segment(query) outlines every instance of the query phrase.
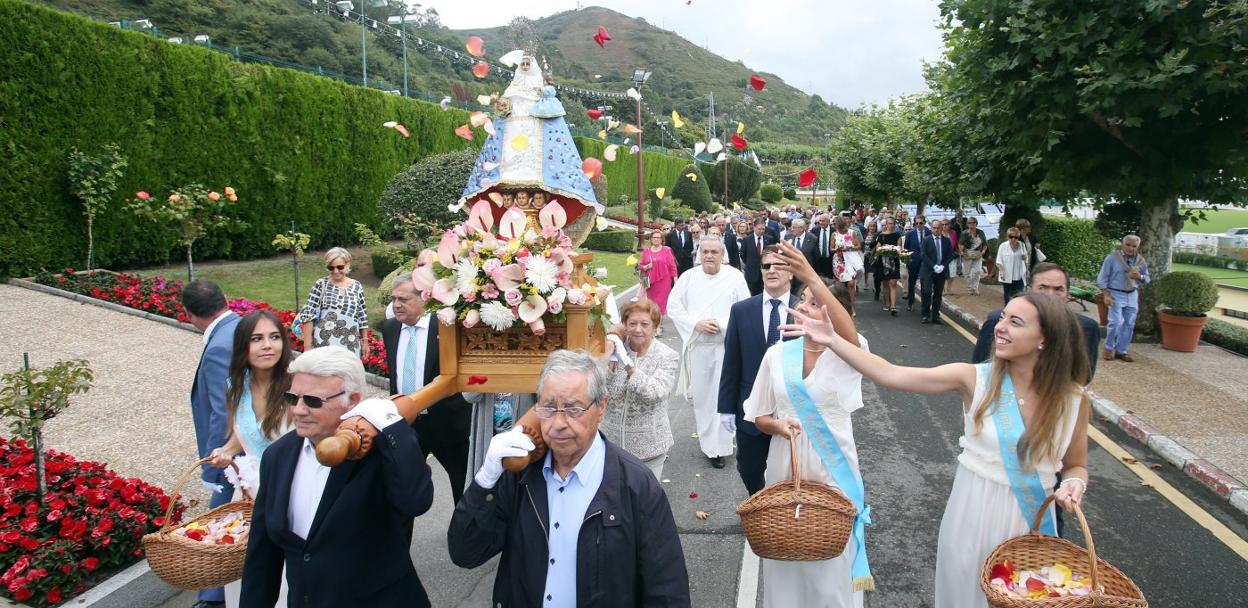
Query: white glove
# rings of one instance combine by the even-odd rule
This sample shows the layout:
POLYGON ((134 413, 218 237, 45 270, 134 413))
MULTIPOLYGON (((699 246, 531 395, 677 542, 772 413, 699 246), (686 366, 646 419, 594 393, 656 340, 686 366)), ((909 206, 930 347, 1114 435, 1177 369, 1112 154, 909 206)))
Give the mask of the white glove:
POLYGON ((484 464, 474 477, 477 484, 486 489, 493 488, 504 471, 502 460, 509 457, 526 457, 535 447, 533 441, 524 433, 522 425, 516 425, 512 430, 496 435, 492 438, 486 454, 484 464))
POLYGON ((721 424, 726 431, 731 434, 735 434, 736 430, 736 425, 735 414, 721 414, 721 424))
POLYGON ((614 348, 612 354, 612 358, 627 367, 632 365, 631 357, 628 354, 622 340, 616 334, 608 334, 606 338, 614 344, 614 348))
POLYGON ((398 413, 394 402, 388 399, 371 398, 363 401, 339 418, 343 420, 357 416, 362 417, 379 431, 396 422, 403 419, 398 413))
POLYGON ((935 265, 933 268, 934 272, 938 274, 943 272, 946 266, 942 265, 935 265))

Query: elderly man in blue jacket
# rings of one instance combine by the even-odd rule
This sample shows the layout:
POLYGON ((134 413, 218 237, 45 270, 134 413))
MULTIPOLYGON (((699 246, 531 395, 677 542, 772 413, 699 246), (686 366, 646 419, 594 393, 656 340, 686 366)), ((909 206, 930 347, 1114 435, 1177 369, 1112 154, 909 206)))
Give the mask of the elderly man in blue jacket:
POLYGON ((448 546, 452 561, 463 568, 475 568, 501 552, 491 605, 509 607, 690 607, 688 577, 680 541, 666 496, 648 466, 605 439, 597 430, 608 402, 606 373, 601 363, 586 353, 562 350, 551 353, 540 375, 536 408, 548 452, 519 473, 504 472, 502 458, 527 455, 535 446, 520 427, 493 437, 484 463, 455 510, 448 533, 448 546))

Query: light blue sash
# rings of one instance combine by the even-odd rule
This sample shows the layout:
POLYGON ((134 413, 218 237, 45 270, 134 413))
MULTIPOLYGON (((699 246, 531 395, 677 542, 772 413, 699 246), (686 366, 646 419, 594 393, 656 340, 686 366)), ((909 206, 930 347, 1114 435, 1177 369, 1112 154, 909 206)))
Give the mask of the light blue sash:
POLYGON ((245 372, 244 381, 246 388, 241 392, 240 401, 235 416, 235 429, 243 438, 245 447, 256 447, 260 452, 248 455, 259 459, 262 453, 272 442, 264 434, 255 417, 250 389, 250 372, 245 372))
POLYGON ((807 390, 803 378, 803 340, 791 340, 783 344, 783 367, 786 390, 803 428, 825 467, 831 474, 836 483, 858 510, 853 527, 852 536, 857 548, 851 571, 854 590, 874 590, 874 583, 868 562, 865 540, 865 525, 870 524, 870 507, 865 504, 865 492, 863 481, 851 468, 834 436, 817 409, 813 399, 807 390))
MULTIPOLYGON (((1007 476, 1025 521, 1031 522, 1047 497, 1048 493, 1037 471, 1024 471, 1018 452, 1018 443, 1025 429, 1011 377, 1008 372, 1004 375, 1000 396, 992 416, 994 421, 1000 450, 1007 476)), ((1057 529, 1052 509, 1047 508, 1039 532, 1057 537, 1057 529)), ((981 372, 986 378, 990 368, 990 364, 980 364, 981 372)))

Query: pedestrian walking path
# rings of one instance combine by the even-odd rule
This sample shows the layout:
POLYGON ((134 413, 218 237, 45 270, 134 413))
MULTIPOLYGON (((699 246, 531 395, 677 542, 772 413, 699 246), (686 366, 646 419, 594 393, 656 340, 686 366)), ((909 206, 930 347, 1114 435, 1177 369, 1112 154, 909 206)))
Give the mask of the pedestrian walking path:
MULTIPOLYGON (((1095 394, 1111 401, 1124 410, 1118 424, 1135 437, 1155 448, 1167 437, 1191 452, 1184 460, 1195 460, 1183 467, 1225 498, 1237 489, 1242 498, 1248 497, 1248 399, 1248 359, 1215 346, 1202 343, 1194 354, 1165 350, 1157 343, 1136 342, 1129 350, 1135 362, 1100 361, 1091 388, 1095 394)), ((995 285, 983 285, 978 296, 970 295, 952 280, 945 292, 946 315, 976 328, 991 310, 1002 307, 1002 289, 995 285)), ((1096 306, 1089 304, 1085 312, 1077 303, 1071 303, 1072 311, 1096 318, 1096 306)))

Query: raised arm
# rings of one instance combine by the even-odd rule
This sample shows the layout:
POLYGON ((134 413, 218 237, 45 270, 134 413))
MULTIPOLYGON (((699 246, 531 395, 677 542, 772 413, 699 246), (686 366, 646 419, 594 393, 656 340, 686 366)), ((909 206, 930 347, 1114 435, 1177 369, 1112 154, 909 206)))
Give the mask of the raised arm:
POLYGON ((832 322, 837 334, 851 344, 857 344, 858 334, 853 318, 844 308, 827 287, 806 258, 791 242, 786 241, 778 245, 782 257, 793 275, 811 290, 817 302, 830 312, 832 322))

